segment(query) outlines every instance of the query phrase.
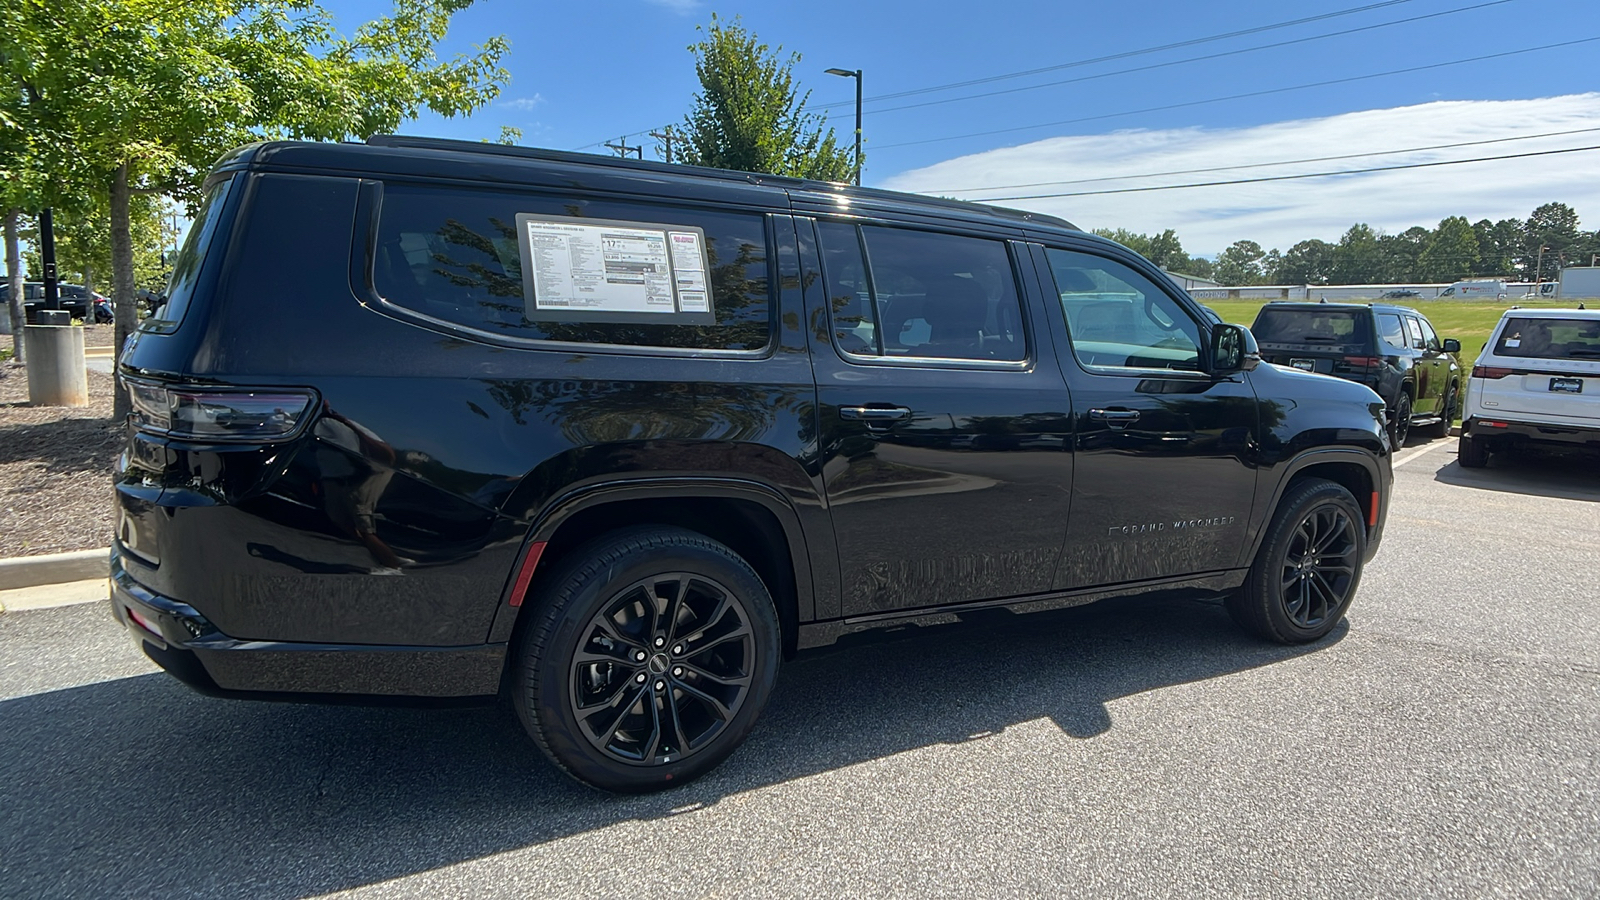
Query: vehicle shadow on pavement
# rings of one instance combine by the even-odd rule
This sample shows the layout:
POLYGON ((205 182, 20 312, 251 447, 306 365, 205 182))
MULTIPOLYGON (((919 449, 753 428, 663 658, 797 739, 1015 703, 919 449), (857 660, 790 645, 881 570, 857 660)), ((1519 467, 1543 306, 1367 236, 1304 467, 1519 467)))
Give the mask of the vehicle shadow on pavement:
POLYGON ((927 746, 979 740, 1015 725, 1047 719, 1073 738, 1091 739, 1115 727, 1106 704, 1123 697, 1266 666, 1324 648, 1344 637, 1345 623, 1319 644, 1288 649, 1243 637, 1215 601, 1135 598, 1028 615, 989 610, 958 623, 864 634, 786 664, 767 712, 746 746, 705 779, 661 794, 621 798, 589 790, 550 768, 505 709, 439 711, 249 703, 202 698, 162 673, 113 680, 0 702, 0 751, 9 771, 0 784, 0 896, 306 896, 384 881, 635 820, 661 820, 747 791, 927 746))
POLYGON ((1595 502, 1600 500, 1600 469, 1595 464, 1596 454, 1580 452, 1548 452, 1537 449, 1527 449, 1517 452, 1503 452, 1492 454, 1485 469, 1463 469, 1454 459, 1437 470, 1434 477, 1439 482, 1457 486, 1534 496, 1595 502))

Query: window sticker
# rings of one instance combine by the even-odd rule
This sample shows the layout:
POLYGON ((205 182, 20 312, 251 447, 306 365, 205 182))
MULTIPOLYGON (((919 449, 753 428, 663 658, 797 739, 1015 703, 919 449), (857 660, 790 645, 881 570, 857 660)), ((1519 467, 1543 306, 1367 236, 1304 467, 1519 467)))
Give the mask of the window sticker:
POLYGON ((711 301, 705 235, 698 227, 532 215, 526 213, 515 216, 522 256, 525 317, 531 321, 614 322, 715 325, 711 301))

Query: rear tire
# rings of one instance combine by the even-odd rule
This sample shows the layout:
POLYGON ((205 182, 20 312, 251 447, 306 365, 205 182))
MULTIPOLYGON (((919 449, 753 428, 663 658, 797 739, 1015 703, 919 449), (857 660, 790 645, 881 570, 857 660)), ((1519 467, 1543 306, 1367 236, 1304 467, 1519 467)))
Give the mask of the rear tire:
POLYGON ((1390 432, 1392 449, 1397 451, 1403 447, 1409 435, 1413 407, 1410 395, 1402 393, 1395 404, 1390 425, 1390 432))
POLYGON ((578 780, 604 790, 627 793, 657 790, 686 783, 714 768, 740 745, 753 727, 768 698, 777 673, 781 644, 777 615, 766 586, 746 561, 718 541, 678 527, 644 527, 606 534, 575 551, 543 581, 545 598, 522 614, 531 616, 512 651, 517 673, 510 692, 519 720, 555 766, 578 780))
POLYGON ((1244 586, 1227 600, 1226 607, 1235 623, 1261 639, 1287 644, 1309 643, 1327 635, 1343 617, 1359 585, 1365 551, 1365 520, 1353 496, 1342 485, 1322 479, 1308 478, 1291 483, 1278 505, 1244 586))
POLYGON ((1463 468, 1482 468, 1486 466, 1488 461, 1488 449, 1483 441, 1470 435, 1464 430, 1459 438, 1458 447, 1458 464, 1463 468))
POLYGON ((1454 406, 1456 402, 1457 388, 1453 382, 1447 389, 1441 400, 1440 415, 1442 420, 1430 429, 1431 435, 1438 438, 1448 437, 1454 416, 1454 406))

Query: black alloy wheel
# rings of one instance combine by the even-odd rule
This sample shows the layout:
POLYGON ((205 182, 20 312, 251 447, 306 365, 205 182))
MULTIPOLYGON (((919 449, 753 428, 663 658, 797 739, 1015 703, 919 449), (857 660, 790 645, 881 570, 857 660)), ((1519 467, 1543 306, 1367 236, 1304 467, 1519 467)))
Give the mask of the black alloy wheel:
POLYGON ((1359 585, 1365 549, 1365 518, 1353 497, 1344 486, 1322 479, 1306 478, 1291 483, 1278 507, 1244 586, 1227 600, 1227 608, 1236 623, 1257 636, 1281 643, 1301 643, 1319 639, 1331 631, 1343 617, 1359 585))
POLYGON ((511 697, 525 728, 559 769, 592 786, 619 792, 655 790, 687 782, 713 768, 746 738, 769 695, 777 672, 781 643, 776 613, 765 584, 745 561, 727 547, 703 535, 678 528, 649 527, 611 533, 563 555, 564 561, 538 580, 524 609, 514 652, 517 675, 511 697))
POLYGON ((1452 382, 1447 388, 1441 400, 1440 413, 1440 420, 1432 429, 1432 436, 1442 438, 1448 436, 1453 422, 1454 414, 1454 408, 1458 391, 1456 383, 1452 382))
POLYGON ((1410 430, 1413 406, 1409 394, 1402 393, 1396 402, 1390 427, 1392 450, 1398 450, 1404 447, 1410 430))
POLYGON ((687 572, 662 572, 621 589, 599 609, 579 635, 570 677, 569 710, 590 743, 617 761, 657 766, 686 758, 706 748, 732 723, 749 695, 756 647, 748 611, 729 589, 705 577, 687 572))

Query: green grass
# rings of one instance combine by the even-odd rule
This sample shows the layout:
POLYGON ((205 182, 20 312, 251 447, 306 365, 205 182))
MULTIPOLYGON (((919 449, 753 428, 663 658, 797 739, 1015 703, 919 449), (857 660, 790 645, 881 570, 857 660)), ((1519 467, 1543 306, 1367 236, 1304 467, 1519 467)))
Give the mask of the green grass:
MULTIPOLYGON (((1448 300, 1427 300, 1411 298, 1398 304, 1418 310, 1431 322, 1441 339, 1454 338, 1461 342, 1462 350, 1457 358, 1464 369, 1469 369, 1477 358, 1502 313, 1513 306, 1524 308, 1572 308, 1577 301, 1524 301, 1468 302, 1448 300)), ((1266 301, 1250 300, 1217 300, 1204 303, 1221 314, 1224 321, 1249 325, 1266 301)))

